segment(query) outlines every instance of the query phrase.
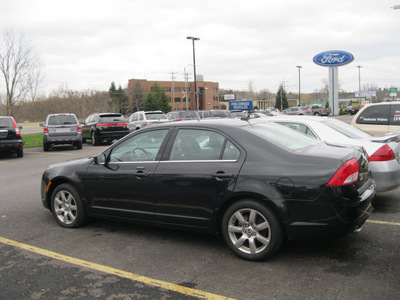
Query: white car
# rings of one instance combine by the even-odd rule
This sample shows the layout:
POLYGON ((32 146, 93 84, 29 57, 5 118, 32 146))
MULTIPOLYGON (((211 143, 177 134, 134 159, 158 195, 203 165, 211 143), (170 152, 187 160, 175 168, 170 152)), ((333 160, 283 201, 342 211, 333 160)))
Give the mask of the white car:
POLYGON ((363 146, 366 150, 369 156, 371 171, 376 182, 376 188, 377 192, 383 192, 395 189, 400 186, 400 148, 399 137, 397 133, 392 134, 388 134, 384 136, 374 136, 342 121, 332 118, 327 117, 305 116, 277 116, 268 120, 281 124, 301 132, 316 139, 324 141, 330 144, 352 145, 363 146))
POLYGON ((132 131, 140 129, 146 127, 163 123, 169 122, 166 115, 161 111, 139 111, 130 115, 129 119, 128 117, 128 122, 129 130, 132 131))

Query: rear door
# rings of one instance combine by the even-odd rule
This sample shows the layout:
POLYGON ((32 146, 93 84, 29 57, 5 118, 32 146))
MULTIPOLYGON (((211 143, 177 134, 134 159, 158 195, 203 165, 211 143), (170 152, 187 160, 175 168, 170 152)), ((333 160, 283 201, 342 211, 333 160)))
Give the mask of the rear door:
POLYGON ((157 220, 161 222, 205 228, 209 228, 214 214, 214 210, 234 189, 239 172, 245 158, 245 153, 239 146, 231 141, 222 133, 208 129, 199 129, 181 128, 176 130, 174 137, 169 142, 166 153, 157 168, 154 179, 155 209, 157 220))

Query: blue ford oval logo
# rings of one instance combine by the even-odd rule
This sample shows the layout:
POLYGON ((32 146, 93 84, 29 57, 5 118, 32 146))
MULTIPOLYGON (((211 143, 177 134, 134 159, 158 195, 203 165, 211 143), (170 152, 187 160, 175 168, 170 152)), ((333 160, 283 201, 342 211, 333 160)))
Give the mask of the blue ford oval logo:
POLYGON ((337 50, 331 50, 329 51, 325 51, 318 54, 313 58, 314 63, 315 63, 321 66, 325 66, 329 67, 340 66, 345 65, 350 63, 354 60, 354 56, 350 53, 345 51, 337 50))

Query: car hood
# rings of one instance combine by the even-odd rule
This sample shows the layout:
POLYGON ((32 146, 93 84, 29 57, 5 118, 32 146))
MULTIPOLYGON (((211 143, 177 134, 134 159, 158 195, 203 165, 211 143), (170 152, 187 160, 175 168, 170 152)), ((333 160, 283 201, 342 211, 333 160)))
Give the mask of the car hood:
POLYGON ((66 168, 75 168, 78 166, 84 166, 88 165, 93 162, 93 156, 88 156, 90 157, 78 158, 74 159, 49 165, 47 169, 66 168))

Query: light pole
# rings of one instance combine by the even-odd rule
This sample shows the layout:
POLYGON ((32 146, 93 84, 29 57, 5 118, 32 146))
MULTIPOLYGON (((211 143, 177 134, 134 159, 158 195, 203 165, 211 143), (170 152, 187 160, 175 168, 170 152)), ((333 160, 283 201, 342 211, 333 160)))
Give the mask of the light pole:
POLYGON ((300 76, 300 68, 301 70, 302 66, 295 66, 298 68, 299 78, 299 104, 301 107, 301 87, 300 83, 301 85, 300 76))
POLYGON ((197 84, 196 71, 195 54, 195 42, 196 40, 200 40, 200 38, 192 37, 190 36, 186 38, 192 40, 193 50, 193 57, 194 75, 194 83, 195 93, 194 91, 195 99, 195 108, 196 112, 198 110, 197 97, 197 84))
POLYGON ((363 67, 359 65, 356 67, 358 68, 359 82, 359 102, 361 102, 361 86, 360 73, 360 69, 363 67))

